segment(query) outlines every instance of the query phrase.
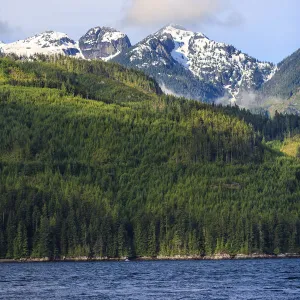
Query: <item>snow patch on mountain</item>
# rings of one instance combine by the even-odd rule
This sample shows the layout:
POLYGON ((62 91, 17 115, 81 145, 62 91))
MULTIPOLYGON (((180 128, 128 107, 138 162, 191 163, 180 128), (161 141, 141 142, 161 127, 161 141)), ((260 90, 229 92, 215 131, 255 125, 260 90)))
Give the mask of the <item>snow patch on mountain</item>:
MULTIPOLYGON (((273 64, 266 62, 261 62, 250 56, 245 54, 228 44, 216 42, 210 39, 202 33, 198 33, 187 30, 181 26, 170 24, 160 30, 154 34, 149 36, 132 48, 126 54, 125 60, 129 59, 131 65, 143 70, 147 70, 153 66, 161 67, 166 66, 171 66, 175 64, 179 64, 199 79, 217 86, 222 86, 229 98, 235 101, 244 90, 256 90, 265 82, 271 79, 276 72, 276 68, 273 64)), ((165 88, 172 89, 167 83, 165 88)))
POLYGON ((51 55, 55 55, 59 54, 64 55, 73 56, 77 58, 94 59, 101 59, 107 61, 112 59, 123 51, 131 46, 130 42, 126 34, 109 27, 94 27, 87 32, 79 41, 75 41, 69 38, 66 34, 53 31, 47 31, 28 38, 23 40, 8 44, 0 43, 1 52, 7 54, 12 53, 21 56, 29 57, 38 54, 51 55))
POLYGON ((23 40, 8 44, 0 42, 0 51, 6 54, 13 53, 19 56, 32 56, 36 54, 53 55, 59 54, 88 59, 100 59, 106 61, 114 60, 128 67, 140 69, 156 79, 166 93, 173 93, 187 97, 204 101, 213 101, 218 98, 227 99, 231 102, 237 101, 241 96, 243 92, 255 91, 272 78, 277 71, 277 67, 267 62, 261 62, 230 45, 213 41, 202 33, 190 31, 179 25, 171 23, 132 47, 127 35, 115 29, 108 27, 96 27, 92 28, 76 42, 63 33, 52 31, 48 31, 23 40))
POLYGON ((1 48, 4 53, 13 53, 19 56, 26 56, 28 57, 37 54, 52 55, 57 54, 68 55, 78 57, 82 56, 75 41, 69 38, 66 34, 58 32, 52 31, 47 31, 28 38, 24 40, 20 40, 16 42, 2 45, 1 48))
POLYGON ((170 95, 178 97, 182 96, 177 94, 172 90, 167 88, 165 84, 161 83, 163 84, 160 84, 160 87, 163 93, 167 95, 170 95))
POLYGON ((107 32, 103 35, 102 40, 102 42, 107 42, 111 43, 113 41, 118 41, 118 40, 126 37, 126 35, 125 34, 118 31, 114 31, 110 32, 107 32))
POLYGON ((99 27, 99 26, 90 29, 85 35, 80 38, 79 42, 79 46, 84 58, 89 59, 102 59, 106 61, 110 60, 121 53, 123 51, 128 49, 131 45, 130 41, 126 34, 109 27, 99 27))
POLYGON ((232 46, 226 44, 213 41, 206 37, 204 34, 192 32, 176 26, 169 25, 156 33, 155 37, 162 41, 171 36, 174 43, 174 49, 170 52, 173 59, 191 71, 195 75, 201 79, 213 82, 221 82, 232 98, 235 99, 239 94, 241 90, 249 90, 254 88, 257 82, 255 76, 261 77, 259 80, 263 83, 272 78, 276 71, 276 67, 269 63, 261 62, 238 50, 232 46))
POLYGON ((122 52, 120 51, 116 52, 116 53, 106 57, 101 58, 102 60, 107 62, 108 61, 112 60, 112 59, 117 56, 122 52))

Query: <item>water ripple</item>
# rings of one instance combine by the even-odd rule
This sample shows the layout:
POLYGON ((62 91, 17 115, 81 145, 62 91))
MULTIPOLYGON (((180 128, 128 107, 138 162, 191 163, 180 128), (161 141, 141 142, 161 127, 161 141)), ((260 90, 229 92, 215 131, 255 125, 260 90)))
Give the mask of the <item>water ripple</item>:
POLYGON ((48 300, 55 299, 99 299, 104 300, 117 299, 161 299, 165 300, 194 299, 212 300, 265 299, 293 300, 300 299, 300 259, 290 259, 288 260, 261 260, 227 261, 162 261, 132 262, 128 263, 120 262, 55 263, 5 264, 0 264, 0 299, 44 299, 48 300))

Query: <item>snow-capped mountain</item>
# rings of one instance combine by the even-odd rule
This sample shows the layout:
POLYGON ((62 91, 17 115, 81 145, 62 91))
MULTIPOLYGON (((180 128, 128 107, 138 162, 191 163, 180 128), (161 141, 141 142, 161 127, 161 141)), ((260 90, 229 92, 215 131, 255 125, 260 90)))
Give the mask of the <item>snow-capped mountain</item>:
POLYGON ((4 44, 0 45, 4 53, 13 53, 20 56, 31 56, 37 54, 51 55, 56 54, 60 54, 74 56, 79 56, 81 55, 77 45, 75 41, 69 38, 66 34, 58 32, 52 31, 47 31, 28 38, 24 40, 20 40, 14 43, 4 44))
POLYGON ((96 27, 91 29, 77 42, 69 38, 66 34, 52 31, 47 31, 29 38, 12 43, 6 44, 0 41, 0 48, 2 52, 8 54, 13 53, 19 56, 32 56, 36 54, 52 55, 59 54, 88 59, 97 59, 110 60, 115 56, 128 49, 131 45, 130 41, 127 35, 112 28, 106 27, 96 27))
POLYGON ((130 41, 127 35, 123 33, 112 28, 106 27, 96 27, 89 30, 84 36, 80 38, 79 43, 79 47, 83 55, 87 59, 102 59, 107 61, 111 59, 125 50, 131 47, 130 41))
POLYGON ((157 80, 164 92, 177 95, 209 102, 221 98, 235 100, 240 98, 244 91, 254 91, 260 89, 262 85, 273 77, 277 70, 276 66, 267 62, 260 62, 256 59, 238 50, 233 46, 211 40, 203 34, 190 31, 180 26, 171 24, 163 28, 154 34, 147 37, 136 45, 132 46, 127 35, 115 29, 107 27, 95 27, 90 30, 76 42, 63 33, 48 31, 23 40, 8 44, 0 43, 0 52, 7 53, 13 53, 20 56, 30 56, 36 54, 43 54, 47 55, 60 54, 73 56, 78 58, 91 59, 101 59, 107 61, 112 60, 129 67, 140 69, 157 80))
POLYGON ((231 99, 235 100, 243 90, 256 90, 274 75, 276 68, 273 64, 261 62, 229 45, 211 40, 203 34, 189 31, 178 25, 168 25, 125 52, 116 57, 115 60, 127 66, 134 67, 143 70, 150 75, 155 77, 162 87, 167 91, 197 99, 203 99, 203 93, 206 99, 212 98, 216 98, 216 96, 207 85, 208 83, 218 89, 219 97, 228 95, 231 99), (188 81, 195 81, 195 89, 187 89, 188 81), (207 90, 201 93, 199 90, 199 81, 207 90), (176 80, 171 80, 172 75, 176 80), (186 78, 182 78, 183 73, 186 78))

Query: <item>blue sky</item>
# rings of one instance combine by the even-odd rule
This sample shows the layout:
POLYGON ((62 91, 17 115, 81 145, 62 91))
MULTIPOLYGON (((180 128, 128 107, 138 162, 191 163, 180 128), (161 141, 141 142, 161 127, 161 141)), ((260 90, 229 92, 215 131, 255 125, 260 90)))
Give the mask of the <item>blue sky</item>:
POLYGON ((83 1, 65 0, 52 0, 45 5, 39 0, 10 0, 0 4, 0 41, 9 42, 35 34, 45 30, 55 30, 67 33, 72 38, 77 39, 90 28, 96 26, 112 26, 128 34, 132 42, 135 43, 169 22, 179 23, 189 29, 202 32, 212 39, 234 45, 239 49, 259 59, 277 63, 300 47, 300 20, 299 16, 300 6, 300 0, 160 0, 87 0, 83 1))

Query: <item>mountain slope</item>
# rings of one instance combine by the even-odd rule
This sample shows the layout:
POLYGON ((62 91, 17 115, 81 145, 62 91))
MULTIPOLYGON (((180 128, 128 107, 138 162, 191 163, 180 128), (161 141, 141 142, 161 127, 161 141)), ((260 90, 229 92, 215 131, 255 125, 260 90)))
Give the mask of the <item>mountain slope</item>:
POLYGON ((198 78, 187 69, 175 61, 165 48, 165 45, 157 38, 153 37, 148 41, 147 39, 112 59, 114 61, 130 68, 135 68, 141 70, 156 79, 165 93, 178 96, 183 96, 192 99, 198 99, 207 102, 211 101, 214 99, 224 96, 224 91, 221 85, 217 86, 198 78), (142 43, 149 44, 147 46, 142 43))
POLYGON ((165 93, 208 102, 219 100, 220 98, 235 101, 241 97, 243 91, 254 91, 260 88, 262 84, 270 80, 276 71, 276 67, 269 63, 260 62, 255 59, 231 46, 210 40, 203 34, 189 31, 180 26, 172 24, 163 28, 154 34, 149 36, 139 43, 132 47, 129 39, 126 34, 109 27, 92 27, 77 43, 65 34, 49 31, 24 40, 9 44, 0 44, 0 50, 5 53, 13 53, 19 56, 31 56, 38 53, 47 55, 60 54, 88 59, 112 60, 129 67, 141 70, 156 79, 165 93))
POLYGON ((163 86, 177 94, 185 95, 197 99, 203 100, 200 91, 202 86, 196 86, 195 91, 186 90, 185 82, 177 79, 171 82, 166 77, 166 75, 175 77, 182 72, 186 82, 197 80, 202 83, 206 88, 209 84, 217 89, 217 93, 208 91, 204 93, 206 99, 210 99, 217 98, 216 93, 220 97, 227 95, 234 100, 238 97, 241 91, 257 90, 266 81, 272 77, 276 70, 275 66, 269 63, 262 63, 236 49, 232 46, 210 40, 206 36, 201 33, 195 33, 187 30, 177 25, 170 25, 163 28, 156 33, 150 36, 127 51, 114 58, 114 60, 127 66, 134 67, 143 70, 148 74, 152 76, 163 86))
POLYGON ((98 59, 109 60, 129 48, 131 45, 129 38, 124 34, 112 28, 106 27, 96 27, 89 30, 85 35, 80 38, 79 43, 79 47, 85 59, 98 59))
POLYGON ((273 112, 276 110, 296 113, 300 113, 299 98, 299 50, 286 59, 277 66, 265 62, 261 62, 229 45, 211 40, 203 34, 189 31, 180 26, 170 24, 132 47, 126 34, 109 27, 95 27, 91 29, 77 42, 69 38, 66 34, 49 31, 24 40, 9 44, 0 43, 0 53, 8 54, 13 53, 19 56, 31 57, 36 54, 72 56, 88 60, 97 59, 107 61, 114 61, 130 68, 134 68, 143 71, 156 80, 164 93, 207 102, 227 103, 234 102, 243 107, 252 107, 266 108, 273 112))
POLYGON ((300 130, 300 117, 279 115, 272 119, 233 107, 221 107, 157 94, 152 80, 138 71, 128 70, 118 65, 99 61, 86 61, 63 57, 43 61, 16 61, 6 58, 0 61, 0 258, 45 257, 52 259, 66 257, 114 258, 128 256, 200 256, 221 253, 300 253, 300 160, 287 157, 264 144, 263 140, 281 139, 300 130))
POLYGON ((291 97, 296 94, 300 91, 300 48, 298 50, 278 64, 278 69, 275 75, 267 82, 263 85, 261 90, 264 96, 270 96, 282 98, 287 99, 291 97))
POLYGON ((298 50, 278 64, 277 72, 275 74, 270 80, 263 85, 256 96, 257 100, 257 106, 263 107, 273 114, 277 111, 280 112, 292 114, 300 114, 300 48, 298 50))
POLYGON ((108 102, 116 102, 137 101, 148 98, 148 94, 160 95, 161 91, 156 82, 141 72, 133 70, 129 70, 117 64, 107 64, 101 61, 86 61, 82 60, 79 65, 73 60, 66 56, 54 57, 43 58, 44 62, 34 61, 13 62, 9 59, 2 59, 0 62, 0 67, 2 67, 2 73, 0 70, 0 83, 5 84, 10 84, 16 86, 48 87, 52 88, 61 89, 75 95, 80 95, 87 98, 91 98, 108 102))

